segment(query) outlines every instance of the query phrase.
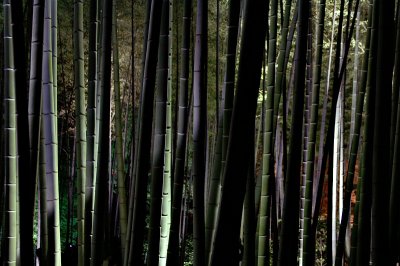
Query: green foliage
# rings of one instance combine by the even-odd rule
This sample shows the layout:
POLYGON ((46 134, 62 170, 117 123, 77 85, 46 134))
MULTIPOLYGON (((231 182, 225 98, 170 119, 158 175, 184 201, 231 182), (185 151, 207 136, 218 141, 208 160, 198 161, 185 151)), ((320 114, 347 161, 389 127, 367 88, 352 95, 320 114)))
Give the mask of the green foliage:
POLYGON ((185 242, 185 251, 184 266, 192 266, 193 264, 193 239, 192 235, 188 235, 185 242))
POLYGON ((316 251, 315 261, 315 265, 318 266, 323 266, 327 265, 326 262, 326 241, 330 241, 331 240, 327 240, 327 235, 326 220, 319 220, 317 229, 316 242, 316 248, 315 253, 316 251))

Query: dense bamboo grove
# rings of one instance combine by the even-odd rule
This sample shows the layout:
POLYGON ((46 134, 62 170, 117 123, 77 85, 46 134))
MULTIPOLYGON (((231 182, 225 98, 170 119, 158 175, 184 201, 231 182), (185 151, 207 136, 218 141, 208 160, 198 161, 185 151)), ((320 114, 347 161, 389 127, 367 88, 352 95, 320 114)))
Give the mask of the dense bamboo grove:
POLYGON ((0 18, 2 22, 0 92, 2 117, 0 135, 1 176, 0 205, 0 261, 8 265, 241 265, 245 266, 338 265, 396 265, 400 263, 400 106, 400 1, 390 0, 241 0, 147 0, 141 1, 85 0, 4 0, 0 18))

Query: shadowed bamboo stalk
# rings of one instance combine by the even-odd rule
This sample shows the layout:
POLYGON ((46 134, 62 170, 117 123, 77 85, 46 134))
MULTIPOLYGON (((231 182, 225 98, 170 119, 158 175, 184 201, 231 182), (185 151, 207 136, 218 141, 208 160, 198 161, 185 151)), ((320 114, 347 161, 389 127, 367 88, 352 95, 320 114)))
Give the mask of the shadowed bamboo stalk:
POLYGON ((266 26, 267 15, 265 11, 267 7, 267 1, 259 0, 254 1, 245 1, 243 11, 243 29, 241 39, 241 45, 237 84, 231 123, 227 156, 222 180, 223 188, 221 196, 221 201, 215 235, 215 240, 212 252, 210 265, 236 265, 239 263, 238 258, 238 251, 240 247, 240 227, 244 197, 247 180, 247 175, 248 167, 250 162, 249 157, 254 152, 251 138, 254 137, 254 127, 257 103, 258 93, 260 81, 264 48, 264 42, 266 35, 266 26), (251 152, 249 147, 252 147, 251 152))
POLYGON ((160 234, 162 211, 163 182, 164 172, 166 132, 166 109, 168 74, 168 62, 169 10, 169 0, 163 0, 161 22, 158 56, 157 81, 155 104, 155 114, 153 144, 151 172, 150 199, 150 217, 148 239, 149 246, 148 250, 147 265, 159 265, 160 238, 160 234))
POLYGON ((372 189, 371 232, 371 260, 373 265, 390 265, 389 226, 390 180, 391 175, 390 160, 390 128, 392 85, 394 56, 394 37, 395 33, 394 20, 395 0, 388 0, 374 2, 374 8, 379 9, 379 22, 377 30, 377 53, 376 72, 372 72, 372 75, 376 75, 376 81, 371 89, 376 90, 375 99, 375 119, 373 141, 372 180, 372 189))
POLYGON ((35 175, 31 177, 36 179, 36 175, 39 147, 39 135, 40 129, 39 124, 41 109, 41 84, 42 62, 43 40, 43 26, 44 4, 44 0, 35 0, 33 4, 33 16, 31 48, 31 57, 30 62, 31 66, 30 70, 29 91, 28 114, 30 146, 30 150, 31 164, 30 169, 35 175))
POLYGON ((151 138, 151 132, 153 116, 153 106, 156 68, 157 64, 157 52, 159 41, 160 24, 161 18, 162 1, 157 1, 153 0, 151 4, 150 18, 147 42, 146 56, 143 75, 143 85, 141 99, 141 105, 139 115, 137 151, 135 155, 135 187, 134 196, 134 201, 131 196, 130 205, 134 203, 133 210, 130 209, 129 217, 132 215, 132 226, 130 234, 129 252, 128 257, 126 254, 124 264, 126 265, 143 263, 142 255, 143 249, 145 219, 147 191, 148 169, 148 163, 150 158, 151 138))
POLYGON ((223 170, 225 166, 226 156, 233 105, 235 74, 236 52, 238 33, 240 6, 240 1, 236 0, 229 1, 229 19, 227 45, 226 58, 226 64, 224 82, 221 105, 220 120, 218 123, 219 129, 217 133, 217 145, 216 149, 211 182, 209 196, 207 204, 205 228, 206 227, 205 239, 206 243, 206 255, 209 259, 213 243, 213 236, 215 229, 215 223, 220 199, 221 181, 223 174, 223 170))
MULTIPOLYGON (((363 105, 364 103, 364 99, 367 82, 369 55, 371 34, 372 16, 372 1, 368 1, 370 2, 368 12, 369 15, 368 20, 367 33, 365 41, 365 46, 366 48, 364 53, 361 71, 361 79, 359 89, 359 94, 360 100, 357 100, 355 127, 353 138, 355 137, 360 139, 361 123, 362 113, 359 113, 357 110, 360 104, 363 105), (356 124, 358 120, 360 124, 358 131, 356 124), (359 132, 357 137, 356 132, 359 132)), ((357 189, 356 196, 356 201, 354 209, 354 216, 353 225, 351 233, 350 261, 350 266, 355 266, 357 262, 357 249, 358 229, 359 225, 358 224, 360 204, 360 198, 362 189, 363 179, 360 173, 358 179, 357 189)), ((346 188, 346 194, 350 190, 348 184, 354 175, 356 154, 354 154, 353 150, 354 140, 352 139, 349 159, 349 163, 347 175, 346 188)), ((342 241, 341 231, 339 233, 337 255, 337 257, 340 256, 341 250, 340 244, 342 241)), ((341 226, 346 218, 347 217, 343 216, 341 226)), ((362 151, 360 156, 362 159, 364 151, 362 151)), ((344 202, 346 205, 346 198, 344 202)), ((343 230, 341 227, 339 230, 343 230)), ((351 180, 351 184, 353 183, 351 180)))
POLYGON ((44 129, 42 124, 40 120, 40 141, 39 146, 40 144, 39 159, 39 184, 40 218, 40 253, 37 255, 42 266, 43 265, 47 265, 48 251, 48 231, 47 206, 46 196, 47 192, 46 181, 45 155, 44 137, 43 135, 44 129))
POLYGON ((168 248, 167 265, 178 265, 179 255, 179 227, 181 219, 181 212, 183 189, 183 184, 185 165, 187 136, 188 118, 189 111, 188 108, 189 72, 190 42, 190 31, 192 7, 192 0, 185 0, 184 3, 183 26, 183 33, 181 53, 181 65, 178 104, 177 129, 176 141, 175 162, 173 177, 174 181, 173 190, 172 208, 170 232, 168 248))
POLYGON ((193 84, 193 168, 192 172, 193 178, 193 233, 194 265, 201 265, 205 264, 205 235, 204 231, 205 225, 204 210, 204 191, 206 172, 206 166, 205 159, 206 155, 207 119, 207 44, 208 28, 207 24, 208 0, 197 0, 196 32, 195 38, 193 84))
POLYGON ((357 250, 356 257, 356 265, 368 265, 370 260, 370 255, 364 256, 370 253, 371 233, 371 216, 372 166, 372 145, 374 122, 374 114, 375 102, 374 104, 375 91, 371 87, 375 80, 373 74, 376 70, 376 51, 377 41, 376 28, 378 17, 378 10, 374 6, 375 0, 370 0, 370 11, 372 10, 371 16, 369 18, 371 27, 369 30, 371 35, 369 44, 368 73, 366 91, 365 113, 363 135, 363 152, 360 159, 360 186, 360 201, 358 217, 357 250))
POLYGON ((121 244, 121 258, 125 253, 125 248, 127 224, 127 212, 125 180, 125 166, 123 152, 122 125, 122 111, 121 104, 120 85, 119 68, 120 70, 119 57, 118 29, 117 20, 117 2, 113 1, 113 8, 112 28, 113 56, 114 91, 115 109, 115 120, 116 142, 116 146, 117 172, 118 199, 119 215, 119 220, 121 244))
POLYGON ((110 117, 110 104, 111 70, 111 45, 112 23, 112 6, 113 0, 104 0, 103 4, 102 29, 102 37, 101 76, 100 89, 101 91, 99 117, 101 119, 99 123, 99 135, 98 140, 99 144, 98 151, 98 156, 96 178, 95 194, 94 203, 95 205, 93 217, 93 234, 91 242, 91 265, 97 265, 102 264, 105 257, 104 250, 105 240, 107 236, 106 222, 105 220, 109 219, 107 211, 108 190, 107 185, 109 174, 109 159, 110 149, 109 145, 110 117))
MULTIPOLYGON (((32 29, 30 69, 29 89, 28 112, 30 156, 29 178, 34 181, 33 189, 35 189, 37 182, 38 184, 39 166, 40 135, 41 127, 40 123, 41 107, 41 102, 42 92, 41 88, 42 66, 43 40, 43 31, 44 9, 44 0, 36 0, 33 2, 32 29)), ((41 241, 40 246, 47 245, 47 239, 42 238, 41 241)), ((47 202, 44 197, 42 202, 40 201, 41 206, 47 202)), ((45 222, 47 220, 47 216, 42 216, 45 222)), ((45 176, 40 174, 40 178, 45 176)), ((46 195, 44 191, 41 195, 46 195)), ((40 234, 42 235, 42 230, 40 230, 40 234)), ((43 231, 48 229, 43 228, 43 231)))
POLYGON ((31 264, 33 261, 33 221, 32 217, 34 212, 34 198, 36 177, 30 174, 29 169, 30 165, 29 136, 25 131, 29 125, 28 119, 27 70, 27 55, 26 51, 28 51, 25 35, 25 27, 24 23, 25 17, 24 8, 24 4, 22 0, 15 0, 11 2, 11 14, 13 37, 15 78, 16 100, 17 101, 16 110, 18 118, 17 119, 17 148, 18 159, 17 168, 18 181, 17 190, 18 195, 17 200, 17 211, 20 207, 22 212, 17 212, 17 232, 19 232, 17 244, 17 264, 31 264))
POLYGON ((301 159, 301 135, 296 133, 296 128, 302 128, 304 101, 305 77, 306 54, 307 46, 307 37, 309 18, 309 9, 310 2, 307 0, 301 0, 298 4, 299 19, 298 23, 295 62, 295 67, 294 88, 292 116, 291 135, 289 149, 288 165, 286 173, 285 196, 282 220, 282 226, 279 251, 278 265, 295 265, 297 257, 297 244, 299 209, 299 178, 297 174, 300 169, 301 159))
MULTIPOLYGON (((91 0, 90 3, 89 50, 88 75, 87 112, 87 129, 86 133, 87 142, 86 169, 85 212, 85 226, 84 230, 85 234, 84 244, 85 242, 84 253, 85 265, 89 264, 91 249, 90 247, 91 243, 94 202, 94 188, 96 172, 96 161, 97 155, 95 154, 96 138, 95 124, 96 120, 96 89, 98 80, 97 71, 97 60, 98 58, 97 53, 98 19, 98 0, 91 0)), ((81 256, 79 253, 77 257, 81 256)))
MULTIPOLYGON (((248 168, 248 172, 245 197, 243 209, 243 251, 242 266, 251 266, 256 265, 255 249, 256 237, 256 223, 257 225, 255 210, 255 203, 254 205, 255 197, 255 154, 253 149, 255 140, 253 135, 251 139, 249 147, 250 151, 249 154, 250 158, 248 168)), ((255 122, 253 128, 248 129, 255 133, 255 122)), ((261 266, 263 264, 257 264, 261 266)))
MULTIPOLYGON (((336 257, 336 265, 341 265, 344 248, 344 240, 349 218, 349 211, 351 195, 353 189, 353 185, 358 148, 360 140, 360 135, 362 119, 362 115, 364 106, 364 99, 367 82, 368 63, 369 51, 370 50, 369 45, 371 36, 370 27, 371 26, 372 10, 370 6, 369 13, 368 26, 365 44, 366 48, 364 53, 363 64, 361 70, 361 79, 358 88, 359 90, 357 94, 354 121, 354 126, 351 139, 350 153, 348 163, 344 198, 343 205, 344 206, 341 221, 338 239, 338 243, 336 257)), ((359 195, 360 187, 357 190, 357 199, 359 199, 359 195)), ((351 257, 351 261, 354 262, 355 253, 351 257)))
POLYGON ((400 217, 400 211, 398 203, 400 194, 397 192, 400 185, 399 170, 400 165, 399 162, 400 141, 399 137, 400 133, 400 114, 399 116, 400 109, 398 105, 399 101, 400 66, 400 12, 399 8, 400 2, 397 3, 397 29, 396 38, 395 57, 393 81, 392 124, 391 140, 390 144, 391 152, 392 171, 391 176, 390 212, 389 230, 391 254, 391 263, 394 263, 399 260, 399 256, 400 244, 399 246, 400 233, 397 227, 400 217))
POLYGON ((96 115, 96 100, 97 74, 97 41, 98 19, 97 14, 98 0, 91 0, 90 3, 89 50, 88 79, 87 114, 87 126, 86 137, 87 141, 86 156, 86 174, 85 207, 85 245, 84 254, 85 264, 88 265, 90 257, 90 247, 91 243, 94 202, 94 186, 96 179, 96 159, 97 155, 95 153, 96 133, 95 129, 96 115))
MULTIPOLYGON (((322 190, 324 182, 325 172, 327 164, 329 163, 329 168, 332 168, 332 160, 327 158, 332 156, 333 138, 334 132, 335 112, 332 112, 330 116, 326 140, 323 149, 321 168, 318 168, 319 174, 317 182, 318 182, 313 216, 312 227, 313 234, 315 234, 317 227, 322 195, 322 190)), ((353 35, 355 24, 355 20, 356 16, 353 16, 349 32, 346 36, 342 64, 340 61, 340 53, 339 49, 342 37, 341 35, 341 31, 339 31, 337 41, 337 51, 335 57, 334 82, 333 81, 332 109, 334 109, 337 103, 340 89, 346 69, 348 55, 350 48, 351 36, 353 35)), ((339 21, 339 29, 341 29, 343 24, 344 8, 344 1, 342 0, 341 3, 339 21)), ((327 241, 327 256, 328 264, 332 262, 332 256, 330 255, 332 250, 331 246, 331 242, 327 241)), ((331 170, 328 179, 328 186, 331 186, 332 177, 331 170)), ((328 209, 331 208, 331 195, 328 195, 328 209)), ((328 225, 330 223, 331 215, 330 211, 328 211, 327 221, 328 225)), ((328 238, 331 239, 331 231, 328 231, 328 238)), ((357 7, 359 3, 359 0, 357 0, 357 7)), ((329 188, 328 193, 331 191, 329 188)))

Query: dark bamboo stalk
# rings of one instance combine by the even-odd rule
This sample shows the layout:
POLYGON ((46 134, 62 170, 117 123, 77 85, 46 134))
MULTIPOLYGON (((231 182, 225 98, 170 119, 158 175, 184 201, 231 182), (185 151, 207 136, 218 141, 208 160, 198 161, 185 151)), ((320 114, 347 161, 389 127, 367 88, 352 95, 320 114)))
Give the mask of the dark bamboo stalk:
POLYGON ((187 132, 188 124, 188 98, 189 80, 190 34, 191 17, 192 9, 192 4, 191 0, 186 0, 184 3, 183 26, 183 33, 181 53, 181 64, 178 105, 177 129, 175 158, 175 162, 173 178, 174 182, 172 204, 172 210, 170 234, 168 249, 167 265, 178 265, 179 257, 179 223, 181 215, 182 200, 186 153, 187 132))
POLYGON ((267 2, 262 0, 246 1, 244 9, 243 26, 237 85, 230 132, 226 164, 222 181, 223 187, 219 215, 210 265, 239 265, 239 259, 238 255, 239 249, 239 235, 243 203, 244 198, 249 160, 249 147, 254 133, 250 130, 256 121, 254 121, 257 104, 258 90, 260 82, 262 62, 262 55, 264 51, 264 42, 266 34, 266 27, 264 27, 268 15, 265 13, 267 2))
POLYGON ((99 135, 98 142, 99 144, 98 153, 95 194, 95 204, 93 222, 93 234, 91 244, 91 265, 96 265, 101 264, 106 256, 103 251, 103 248, 106 243, 105 239, 107 235, 106 228, 109 226, 105 223, 108 218, 108 205, 106 196, 108 192, 107 184, 109 176, 109 159, 110 149, 109 144, 110 122, 110 102, 111 80, 111 46, 112 24, 112 0, 103 0, 102 34, 101 79, 100 91, 101 89, 100 105, 99 116, 100 114, 99 135))
POLYGON ((297 258, 297 244, 299 208, 299 178, 297 175, 300 169, 301 159, 301 135, 296 133, 296 128, 302 128, 304 104, 305 74, 308 26, 309 20, 309 1, 301 0, 298 6, 299 18, 297 32, 297 38, 295 58, 295 68, 296 68, 294 80, 295 86, 293 101, 291 133, 291 139, 289 149, 289 155, 286 176, 285 196, 282 223, 282 229, 280 237, 281 241, 279 251, 278 265, 295 265, 297 258))
MULTIPOLYGON (((134 201, 134 208, 129 210, 129 216, 133 215, 131 219, 132 219, 132 228, 129 237, 130 244, 125 248, 129 249, 129 256, 125 256, 125 265, 133 263, 136 265, 144 262, 142 256, 143 250, 144 232, 146 208, 148 169, 148 164, 150 157, 151 136, 153 115, 153 106, 156 68, 157 64, 157 53, 159 41, 160 24, 161 18, 162 1, 153 1, 151 5, 150 18, 147 42, 146 57, 142 81, 143 85, 141 99, 141 108, 139 115, 137 151, 135 155, 135 191, 133 194, 135 200, 131 196, 130 203, 134 201)), ((128 219, 128 229, 130 224, 128 219)))

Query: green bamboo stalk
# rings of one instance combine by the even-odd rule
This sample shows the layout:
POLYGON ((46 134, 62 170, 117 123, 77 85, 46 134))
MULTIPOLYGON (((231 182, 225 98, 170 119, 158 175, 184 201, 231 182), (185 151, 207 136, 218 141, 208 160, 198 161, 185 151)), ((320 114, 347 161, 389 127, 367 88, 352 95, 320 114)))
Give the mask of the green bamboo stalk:
MULTIPOLYGON (((57 9, 58 11, 58 0, 52 0, 51 9, 51 21, 52 47, 52 64, 53 68, 52 70, 54 77, 55 77, 59 76, 57 75, 58 69, 57 71, 58 51, 58 36, 57 32, 58 20, 57 9)), ((53 95, 57 95, 58 91, 57 90, 57 79, 53 79, 53 95)), ((54 110, 58 110, 57 104, 58 104, 56 100, 53 104, 54 104, 54 110)), ((56 127, 57 129, 58 120, 57 122, 57 118, 55 122, 56 127)), ((58 116, 58 114, 56 111, 56 116, 58 116)))
POLYGON ((55 265, 61 265, 60 223, 58 177, 57 132, 56 122, 57 116, 54 102, 57 100, 53 87, 53 80, 57 77, 53 71, 54 68, 53 63, 52 40, 53 38, 51 29, 52 17, 52 3, 50 0, 46 0, 45 4, 44 19, 44 37, 42 78, 43 88, 43 112, 44 138, 45 150, 46 172, 47 202, 48 225, 54 229, 49 231, 49 254, 48 263, 55 265))
POLYGON ((265 108, 265 128, 263 140, 262 181, 259 215, 258 250, 258 265, 268 265, 270 261, 270 249, 269 247, 271 234, 270 229, 271 223, 270 219, 271 211, 271 198, 272 192, 275 188, 272 185, 272 181, 275 177, 274 170, 274 139, 273 135, 274 109, 275 75, 276 49, 277 27, 278 0, 272 0, 269 12, 269 28, 268 51, 267 92, 267 98, 265 108))
POLYGON ((314 236, 312 235, 311 226, 313 190, 313 183, 315 148, 317 134, 318 121, 319 99, 322 71, 321 72, 322 60, 322 50, 324 30, 325 12, 325 0, 321 0, 319 4, 318 21, 316 27, 316 52, 314 64, 312 84, 312 101, 310 123, 310 132, 308 141, 306 169, 305 199, 304 214, 304 233, 303 261, 303 265, 310 265, 312 262, 312 239, 314 236))
POLYGON ((292 0, 285 1, 285 5, 283 23, 281 30, 280 37, 279 53, 278 54, 276 74, 276 86, 274 98, 274 112, 275 116, 274 121, 274 128, 276 128, 278 112, 280 100, 282 92, 283 86, 285 86, 286 81, 284 77, 286 75, 285 71, 287 67, 287 63, 285 59, 285 55, 287 52, 287 47, 289 27, 290 17, 292 6, 292 0))
MULTIPOLYGON (((18 180, 17 192, 20 188, 21 193, 18 192, 17 203, 17 208, 21 207, 22 212, 17 212, 17 224, 19 235, 17 243, 18 248, 17 263, 30 264, 33 262, 33 242, 32 238, 33 230, 34 197, 35 177, 30 175, 29 169, 30 165, 29 136, 24 130, 17 130, 17 140, 18 144, 17 149, 18 157, 18 161, 17 165, 18 169, 18 180)), ((26 129, 29 125, 28 119, 27 70, 27 45, 25 36, 24 15, 24 6, 22 0, 15 0, 11 3, 11 13, 14 51, 18 51, 14 55, 15 78, 17 109, 16 111, 18 115, 17 124, 17 128, 22 129, 26 129)))
POLYGON ((168 36, 168 65, 167 72, 168 70, 167 84, 166 107, 166 129, 164 159, 164 173, 163 182, 161 223, 161 228, 159 258, 159 265, 162 266, 166 265, 170 226, 171 222, 171 208, 172 204, 171 200, 172 196, 171 183, 172 159, 172 88, 172 52, 173 54, 172 45, 173 41, 172 30, 174 24, 173 11, 173 0, 169 0, 169 21, 168 25, 169 29, 168 36))
POLYGON ((121 114, 122 116, 121 105, 120 85, 119 68, 120 68, 119 63, 118 24, 117 26, 117 3, 115 0, 113 3, 113 16, 112 20, 113 24, 112 34, 113 52, 113 63, 114 83, 115 119, 116 143, 117 174, 118 197, 119 209, 119 223, 120 227, 121 247, 121 256, 125 254, 126 231, 127 229, 127 215, 125 177, 125 167, 123 151, 122 126, 122 121, 121 114))
MULTIPOLYGON (((265 135, 265 103, 266 93, 265 95, 266 87, 266 81, 265 83, 266 77, 266 56, 264 52, 263 56, 262 77, 262 94, 261 92, 262 97, 261 110, 260 123, 261 123, 258 134, 257 138, 256 151, 256 163, 258 158, 257 154, 259 153, 258 142, 261 141, 261 147, 265 146, 264 145, 264 139, 260 137, 265 135)), ((259 219, 259 213, 261 193, 262 179, 262 173, 261 173, 257 175, 255 183, 255 210, 257 226, 256 231, 256 239, 258 239, 258 235, 259 231, 258 229, 259 225, 258 221, 259 219)), ((258 256, 257 253, 257 249, 258 242, 256 245, 256 256, 258 256)))
MULTIPOLYGON (((357 101, 357 97, 359 89, 359 85, 358 80, 360 75, 359 74, 359 47, 360 39, 359 35, 360 27, 360 10, 357 11, 356 26, 356 31, 355 42, 356 44, 354 50, 354 64, 353 75, 352 94, 351 113, 350 132, 349 145, 351 148, 351 142, 353 137, 354 131, 357 101)), ((365 48, 368 49, 368 47, 365 48)))
POLYGON ((75 0, 74 3, 74 60, 74 81, 76 105, 76 138, 77 178, 78 204, 78 211, 77 209, 78 216, 77 220, 78 226, 78 239, 77 243, 78 247, 78 265, 84 265, 85 231, 85 200, 86 178, 86 121, 85 98, 84 66, 83 33, 83 0, 75 0))
MULTIPOLYGON (((308 141, 310 137, 310 133, 311 127, 310 123, 311 118, 312 98, 312 62, 312 27, 310 26, 308 30, 307 39, 308 37, 307 52, 306 75, 305 105, 304 115, 303 134, 303 141, 302 164, 301 174, 300 193, 300 217, 299 240, 300 244, 299 251, 299 265, 303 265, 304 234, 304 228, 305 220, 304 222, 305 211, 306 177, 306 172, 308 157, 308 141)), ((309 24, 312 25, 312 20, 313 19, 309 18, 309 24)), ((311 5, 310 7, 310 13, 312 13, 311 5)))
POLYGON ((14 63, 13 36, 11 6, 11 0, 3 0, 4 29, 3 33, 4 47, 4 94, 3 98, 4 110, 4 141, 6 142, 3 160, 5 164, 5 194, 6 200, 4 233, 3 237, 5 260, 10 265, 16 265, 17 257, 17 240, 18 236, 17 225, 17 167, 17 135, 16 106, 15 67, 14 63))
POLYGON ((49 236, 48 230, 49 230, 48 226, 47 203, 46 197, 47 191, 46 180, 45 155, 44 134, 44 129, 42 124, 40 121, 40 141, 39 146, 40 144, 39 159, 39 186, 40 216, 40 251, 38 255, 40 264, 43 265, 47 265, 48 260, 48 234, 49 236))

